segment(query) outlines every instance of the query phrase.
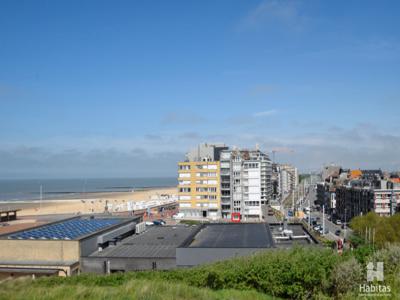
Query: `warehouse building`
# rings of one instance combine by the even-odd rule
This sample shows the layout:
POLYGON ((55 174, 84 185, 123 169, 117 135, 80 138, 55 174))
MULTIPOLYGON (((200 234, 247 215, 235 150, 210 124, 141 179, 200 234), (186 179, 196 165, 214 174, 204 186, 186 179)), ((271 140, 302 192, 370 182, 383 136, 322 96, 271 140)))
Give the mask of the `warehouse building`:
POLYGON ((105 274, 111 273, 144 270, 165 270, 183 267, 189 267, 237 257, 251 255, 258 252, 274 248, 289 248, 296 244, 305 245, 318 244, 305 230, 300 223, 283 226, 287 229, 283 232, 280 224, 270 225, 266 223, 244 223, 240 224, 228 223, 219 224, 207 224, 190 226, 186 225, 168 226, 157 226, 151 227, 141 234, 128 237, 120 242, 105 249, 101 249, 81 258, 81 264, 82 272, 105 274))
POLYGON ((54 275, 67 276, 80 273, 80 257, 88 255, 97 249, 105 247, 117 243, 117 241, 135 232, 135 228, 141 219, 140 217, 130 218, 117 218, 109 216, 78 216, 29 229, 23 230, 0 236, 0 278, 15 277, 27 275, 44 276, 54 275))
POLYGON ((274 247, 274 243, 273 238, 269 229, 268 224, 256 223, 251 223, 235 224, 231 223, 229 224, 208 224, 203 226, 200 231, 180 247, 177 248, 177 266, 182 267, 189 267, 198 265, 227 259, 235 257, 249 255, 274 247))
POLYGON ((85 272, 105 274, 118 272, 122 272, 144 270, 163 270, 176 268, 176 248, 183 244, 200 230, 200 226, 153 226, 149 228, 144 232, 138 235, 130 236, 114 246, 109 247, 104 250, 100 249, 82 258, 82 271, 85 272))

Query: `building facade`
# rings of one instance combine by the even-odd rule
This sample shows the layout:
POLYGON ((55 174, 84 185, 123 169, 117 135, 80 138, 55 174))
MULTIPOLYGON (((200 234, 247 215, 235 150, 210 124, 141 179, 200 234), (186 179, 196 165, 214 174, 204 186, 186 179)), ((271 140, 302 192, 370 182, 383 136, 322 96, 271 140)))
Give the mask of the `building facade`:
POLYGON ((349 221, 354 217, 367 214, 369 212, 374 212, 381 216, 390 216, 400 211, 400 189, 391 189, 383 188, 385 189, 371 187, 347 186, 341 186, 336 189, 336 208, 337 218, 345 222, 349 221))
POLYGON ((178 163, 178 187, 179 211, 189 218, 207 218, 216 219, 220 217, 221 194, 220 189, 220 161, 196 161, 194 162, 182 162, 178 163))
POLYGON ((186 157, 186 161, 178 163, 178 191, 179 211, 184 214, 184 218, 204 218, 217 219, 221 217, 221 200, 220 167, 220 154, 222 150, 229 149, 224 145, 217 145, 201 144, 197 148, 190 150, 186 157))
POLYGON ((281 164, 277 169, 279 173, 279 192, 281 200, 283 200, 287 198, 292 191, 294 191, 298 186, 298 172, 297 168, 291 165, 287 164, 281 164))
POLYGON ((272 199, 272 163, 268 156, 259 150, 224 150, 221 154, 221 212, 222 218, 230 219, 233 213, 240 214, 242 220, 262 220, 263 216, 263 212, 267 203, 272 199))

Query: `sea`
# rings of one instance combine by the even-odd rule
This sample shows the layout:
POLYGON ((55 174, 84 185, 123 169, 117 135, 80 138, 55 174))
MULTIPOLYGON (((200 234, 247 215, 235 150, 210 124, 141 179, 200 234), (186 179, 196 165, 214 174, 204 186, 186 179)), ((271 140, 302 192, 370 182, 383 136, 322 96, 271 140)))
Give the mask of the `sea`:
POLYGON ((75 179, 0 179, 0 202, 36 201, 40 199, 41 195, 43 200, 50 199, 63 199, 88 198, 92 193, 113 192, 129 192, 133 190, 140 190, 159 187, 171 187, 177 185, 177 179, 172 177, 161 178, 97 178, 75 179), (42 195, 40 192, 42 189, 42 195))

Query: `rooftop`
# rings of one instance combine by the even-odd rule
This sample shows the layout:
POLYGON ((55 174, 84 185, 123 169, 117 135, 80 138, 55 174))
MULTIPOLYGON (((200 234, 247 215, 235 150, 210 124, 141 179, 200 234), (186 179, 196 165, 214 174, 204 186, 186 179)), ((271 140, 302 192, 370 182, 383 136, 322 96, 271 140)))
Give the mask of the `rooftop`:
POLYGON ((274 246, 274 244, 271 233, 268 227, 268 225, 259 223, 251 224, 253 223, 243 223, 239 224, 213 224, 205 225, 197 235, 196 234, 188 246, 192 248, 270 248, 274 246))
POLYGON ((146 231, 139 235, 134 235, 125 239, 119 244, 115 246, 110 246, 101 251, 97 251, 91 254, 90 257, 107 257, 130 258, 146 258, 153 257, 172 258, 176 257, 176 249, 199 230, 199 226, 183 226, 157 226, 151 227, 146 231))
POLYGON ((127 220, 122 218, 99 218, 79 217, 74 218, 52 223, 34 228, 24 230, 9 234, 6 238, 10 239, 27 240, 27 239, 34 240, 36 239, 41 240, 75 240, 85 236, 122 223, 127 220))

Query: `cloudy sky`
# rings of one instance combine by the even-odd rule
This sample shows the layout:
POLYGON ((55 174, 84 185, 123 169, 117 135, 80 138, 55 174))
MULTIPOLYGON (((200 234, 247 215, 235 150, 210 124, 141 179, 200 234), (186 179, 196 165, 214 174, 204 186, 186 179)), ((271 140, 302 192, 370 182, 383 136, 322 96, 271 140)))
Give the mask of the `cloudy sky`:
POLYGON ((353 168, 381 168, 391 170, 400 169, 400 34, 399 1, 287 1, 283 0, 235 1, 27 1, 0 1, 0 178, 131 177, 176 176, 176 161, 183 159, 185 151, 201 142, 219 142, 242 147, 254 147, 257 143, 267 152, 276 151, 276 161, 294 163, 303 171, 320 169, 323 164, 336 163, 353 168))

